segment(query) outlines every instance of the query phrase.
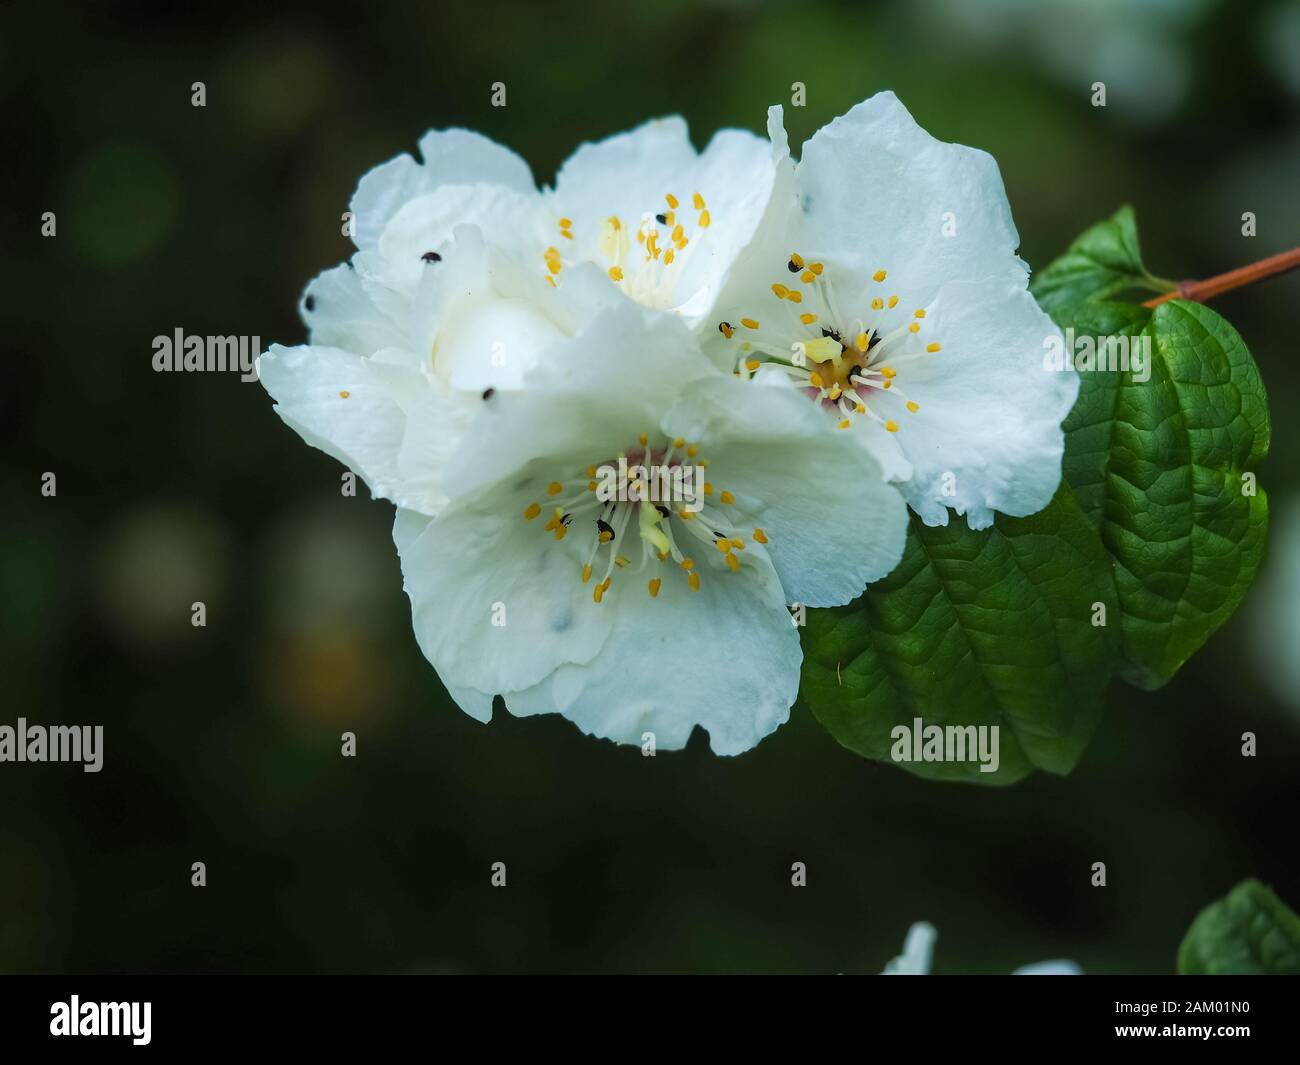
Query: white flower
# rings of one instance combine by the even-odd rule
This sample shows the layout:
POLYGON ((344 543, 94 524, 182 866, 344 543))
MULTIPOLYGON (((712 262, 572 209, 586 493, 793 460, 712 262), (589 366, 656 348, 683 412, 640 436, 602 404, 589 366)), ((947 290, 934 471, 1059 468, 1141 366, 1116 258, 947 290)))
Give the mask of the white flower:
POLYGON ((707 315, 735 257, 754 235, 772 191, 779 157, 766 140, 738 131, 721 130, 701 154, 692 149, 681 118, 651 121, 632 131, 580 148, 562 168, 554 190, 537 191, 527 164, 507 149, 469 130, 433 131, 420 140, 422 163, 404 154, 365 174, 350 204, 357 252, 351 261, 323 273, 308 285, 300 305, 311 343, 297 348, 272 347, 259 364, 260 379, 278 402, 277 412, 307 440, 348 464, 378 496, 430 516, 446 504, 441 472, 486 391, 517 388, 541 350, 585 322, 602 298, 589 282, 576 293, 564 291, 577 263, 592 260, 600 266, 603 286, 650 307, 672 309, 692 323, 707 315))
MULTIPOLYGON (((937 930, 927 922, 917 922, 912 925, 907 934, 902 953, 887 964, 881 975, 929 975, 931 971, 934 944, 937 939, 937 930)), ((1013 971, 1012 975, 1081 975, 1082 971, 1076 963, 1066 960, 1053 960, 1023 966, 1013 971)))
POLYGON ((946 525, 950 506, 976 529, 990 525, 994 510, 1023 517, 1048 504, 1059 482, 1063 439, 1060 425, 1078 393, 1077 375, 1043 369, 1044 343, 1060 333, 1027 292, 1027 268, 1014 252, 1019 242, 996 164, 985 152, 937 141, 919 127, 892 93, 880 93, 829 124, 808 141, 798 166, 787 160, 779 107, 769 113, 769 131, 783 170, 759 238, 752 242, 721 297, 708 349, 725 366, 759 378, 776 377, 804 390, 874 455, 927 525, 946 525))
POLYGON ((651 732, 657 749, 681 748, 697 723, 707 729, 714 752, 731 755, 750 748, 785 720, 798 688, 801 652, 786 602, 824 605, 846 602, 898 563, 906 520, 903 499, 880 478, 844 492, 841 469, 866 457, 789 389, 761 389, 714 368, 676 317, 646 311, 619 297, 573 337, 556 343, 526 372, 523 388, 492 396, 464 438, 445 480, 452 502, 435 518, 402 509, 394 529, 419 644, 462 709, 483 721, 490 717, 494 694, 517 716, 558 711, 592 735, 637 745, 651 732), (622 457, 635 464, 707 464, 704 505, 696 514, 680 503, 604 502, 598 497, 599 473, 622 457))

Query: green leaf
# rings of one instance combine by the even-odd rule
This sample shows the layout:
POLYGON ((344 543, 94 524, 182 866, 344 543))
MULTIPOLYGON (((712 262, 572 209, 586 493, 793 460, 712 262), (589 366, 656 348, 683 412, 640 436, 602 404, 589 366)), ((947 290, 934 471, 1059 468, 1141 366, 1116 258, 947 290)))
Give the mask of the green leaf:
POLYGON ((1033 278, 1029 289, 1044 309, 1055 318, 1059 311, 1091 300, 1112 300, 1118 296, 1138 290, 1145 294, 1170 292, 1175 286, 1171 283, 1150 275, 1142 261, 1132 207, 1124 206, 1110 219, 1093 226, 1076 239, 1065 253, 1033 278))
POLYGON ((1204 909, 1192 923, 1178 951, 1177 972, 1183 975, 1214 975, 1237 974, 1257 975, 1300 974, 1300 919, 1266 886, 1251 878, 1239 884, 1227 896, 1204 909))
POLYGON ((925 726, 999 726, 1000 769, 982 773, 978 761, 897 761, 899 766, 924 777, 1006 785, 1039 768, 1062 774, 1071 770, 1092 734, 1117 652, 1115 626, 1093 626, 1095 603, 1113 613, 1116 602, 1107 558, 1069 488, 1063 486, 1049 506, 1031 518, 998 518, 992 528, 973 533, 960 518, 941 528, 928 528, 913 516, 905 556, 897 569, 850 606, 808 614, 802 698, 839 743, 868 758, 891 762, 892 730, 920 718, 925 726))
POLYGON ((1067 437, 1064 473, 1114 561, 1121 612, 1125 679, 1145 689, 1163 685, 1237 608, 1261 562, 1267 522, 1267 497, 1255 485, 1252 469, 1267 453, 1270 431, 1265 392, 1256 367, 1240 336, 1216 312, 1198 304, 1172 300, 1151 311, 1130 305, 1086 302, 1067 314, 1074 338, 1114 336, 1149 344, 1150 356, 1140 373, 1136 368, 1082 371, 1080 397, 1065 424, 1067 437))

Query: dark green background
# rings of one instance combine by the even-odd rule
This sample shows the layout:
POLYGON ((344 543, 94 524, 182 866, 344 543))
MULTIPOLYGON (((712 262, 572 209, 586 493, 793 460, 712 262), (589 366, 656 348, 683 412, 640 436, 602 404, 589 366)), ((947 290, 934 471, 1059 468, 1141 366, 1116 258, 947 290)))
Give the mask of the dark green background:
MULTIPOLYGON (((1278 48, 1274 4, 1172 4, 1183 15, 1141 24, 1165 58, 1117 63, 1106 110, 1094 109, 1078 4, 946 4, 447 4, 364 5, 345 18, 297 5, 85 5, 49 0, 7 6, 0 20, 4 140, 4 372, 0 382, 0 722, 104 723, 107 765, 98 776, 67 766, 0 765, 0 970, 876 971, 898 950, 911 920, 937 924, 939 971, 1002 971, 1039 958, 1073 956, 1089 971, 1171 971, 1179 939, 1198 909, 1250 874, 1300 905, 1296 836, 1300 719, 1268 690, 1247 606, 1164 691, 1147 695, 1116 685, 1096 742, 1070 779, 1036 777, 1006 791, 928 783, 842 751, 805 711, 744 757, 715 759, 699 734, 686 752, 650 758, 591 739, 557 717, 475 723, 451 706, 412 638, 386 504, 339 495, 339 466, 280 424, 261 386, 215 375, 153 374, 151 337, 177 329, 295 343, 305 336, 294 306, 307 279, 350 254, 339 217, 360 175, 436 127, 467 125, 516 148, 545 182, 575 145, 668 112, 687 116, 698 145, 724 124, 762 130, 766 106, 807 83, 807 108, 786 110, 793 145, 868 94, 891 87, 934 135, 988 149, 999 159, 1029 264, 1042 267, 1084 228, 1127 200, 1137 207, 1149 268, 1163 277, 1202 277, 1300 243, 1297 54, 1278 48), (1171 88, 1170 54, 1188 90, 1156 116, 1149 104, 1171 88), (339 757, 342 730, 358 732, 359 758, 339 757), (489 887, 489 865, 508 862, 509 888, 489 887), (190 888, 192 861, 207 862, 209 887, 190 888), (1091 862, 1108 863, 1109 887, 1090 887, 1091 862), (1259 734, 1258 758, 1238 754, 1245 729, 1259 734), (1257 211, 1259 236, 1241 237, 1241 211, 1257 211), (208 628, 190 627, 192 601, 207 602, 208 628), (808 863, 809 887, 789 886, 794 860, 808 863), (508 84, 508 107, 490 107, 492 82, 508 84), (39 236, 45 210, 58 213, 57 238, 39 236), (45 470, 58 474, 57 498, 39 496, 45 470), (207 108, 189 104, 196 80, 207 83, 207 108)), ((1262 477, 1278 513, 1297 492, 1297 275, 1216 302, 1251 345, 1270 391, 1276 440, 1262 477)), ((1092 34, 1132 45, 1137 5, 1112 4, 1092 34)))

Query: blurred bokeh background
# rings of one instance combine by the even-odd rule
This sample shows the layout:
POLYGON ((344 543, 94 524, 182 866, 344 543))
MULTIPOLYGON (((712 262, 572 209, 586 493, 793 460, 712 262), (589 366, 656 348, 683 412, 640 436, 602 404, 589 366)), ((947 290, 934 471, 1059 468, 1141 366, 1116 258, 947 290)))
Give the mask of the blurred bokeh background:
POLYGON ((1300 442, 1299 275, 1274 280, 1215 303, 1248 340, 1270 391, 1276 437, 1262 477, 1276 516, 1267 565, 1243 610, 1165 690, 1148 695, 1115 684, 1097 740, 1071 778, 1036 777, 1003 791, 928 783, 844 752, 803 711, 747 756, 720 761, 698 735, 686 751, 652 758, 586 738, 558 717, 474 723, 451 705, 413 640, 385 503, 340 495, 340 467, 279 423, 263 390, 232 375, 152 373, 152 337, 175 330, 301 341, 295 303, 307 279, 351 253, 339 220, 359 176, 435 127, 468 125, 519 150, 545 183, 574 146, 669 112, 687 116, 698 146, 723 125, 762 130, 767 104, 783 101, 793 146, 871 92, 891 87, 934 135, 987 149, 999 159, 1029 264, 1041 268, 1080 231, 1127 201, 1136 206, 1149 268, 1162 277, 1204 277, 1300 243, 1300 4, 1227 0, 913 0, 895 3, 434 3, 357 6, 346 16, 306 4, 8 4, 0 16, 0 94, 4 123, 5 372, 0 388, 0 719, 105 725, 106 768, 0 764, 0 971, 879 971, 916 918, 939 926, 938 972, 1003 971, 1043 957, 1074 957, 1090 972, 1168 971, 1194 913, 1247 875, 1259 876, 1300 907, 1300 442), (358 758, 340 758, 341 731, 358 734, 358 758), (791 862, 807 862, 809 887, 790 887, 791 862), (493 861, 508 863, 509 887, 489 886, 493 861), (1109 887, 1090 887, 1092 862, 1107 862, 1109 887), (1259 735, 1258 757, 1240 757, 1242 731, 1259 735), (190 887, 190 864, 207 863, 208 887, 190 887), (492 82, 507 83, 508 107, 489 106, 492 82), (807 107, 789 108, 792 82, 807 84, 807 107), (207 628, 190 626, 193 601, 207 603, 207 628), (57 473, 57 497, 40 496, 42 472, 57 473), (57 213, 57 237, 40 236, 43 211, 57 213), (1107 83, 1107 107, 1091 107, 1092 82, 1107 83), (206 83, 207 107, 191 107, 192 82, 206 83), (1242 236, 1242 212, 1257 214, 1258 236, 1242 236))

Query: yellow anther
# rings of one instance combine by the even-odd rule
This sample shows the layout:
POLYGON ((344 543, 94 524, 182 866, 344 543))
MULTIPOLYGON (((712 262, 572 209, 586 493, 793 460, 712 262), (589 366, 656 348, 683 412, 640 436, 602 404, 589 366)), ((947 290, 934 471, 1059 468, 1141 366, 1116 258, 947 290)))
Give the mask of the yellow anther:
POLYGON ((350 392, 345 390, 339 392, 340 398, 346 399, 350 397, 350 392))
POLYGON ((562 229, 568 229, 572 228, 573 223, 568 217, 559 219, 559 227, 562 229))
POLYGON ((535 503, 531 503, 524 511, 524 515, 525 519, 530 521, 536 518, 541 513, 541 508, 539 504, 535 503))
POLYGON ((887 390, 891 387, 893 383, 893 379, 886 379, 883 384, 883 388, 887 390))
POLYGON ((824 264, 817 262, 809 264, 809 269, 814 275, 819 276, 821 275, 824 269, 824 264))
POLYGON ((899 302, 899 298, 897 295, 893 295, 889 297, 888 306, 891 309, 895 308, 899 302))
POLYGON ((587 485, 588 491, 595 492, 598 487, 598 482, 595 480, 590 480, 587 485))
POLYGON ((681 568, 688 571, 692 570, 695 566, 693 559, 689 557, 685 557, 680 563, 681 568))
POLYGON ((706 205, 703 196, 698 192, 693 193, 693 205, 696 210, 704 210, 706 205))
POLYGON ((700 578, 698 572, 692 571, 688 575, 688 584, 692 590, 698 592, 700 589, 700 578))
POLYGON ((670 265, 675 259, 675 250, 669 247, 664 254, 663 261, 665 266, 670 265))
POLYGON ((592 478, 596 476, 597 468, 593 463, 587 469, 587 477, 592 478))
POLYGON ((684 234, 683 227, 678 223, 671 232, 671 238, 674 243, 682 241, 684 234))
POLYGON ((720 539, 715 542, 715 545, 720 552, 724 554, 729 553, 732 548, 730 541, 727 539, 720 539))
POLYGON ((554 278, 548 274, 549 275, 544 275, 544 279, 554 288, 557 287, 554 278))
POLYGON ((713 484, 709 482, 705 482, 703 486, 703 491, 705 495, 712 495, 715 489, 713 484))
POLYGON ((643 432, 639 436, 639 442, 642 446, 646 446, 648 443, 648 434, 643 432))
POLYGON ((908 331, 914 334, 920 331, 919 330, 920 326, 918 322, 912 322, 908 327, 908 331))
POLYGON ((884 301, 880 298, 872 298, 871 304, 871 308, 878 311, 884 309, 884 301))
POLYGON ((618 282, 623 280, 624 276, 623 270, 617 266, 613 266, 609 268, 608 273, 609 278, 613 281, 618 282))
POLYGON ((796 269, 802 269, 805 265, 804 259, 797 253, 792 253, 789 261, 794 265, 796 269))
POLYGON ((891 420, 887 420, 885 423, 885 429, 890 432, 897 432, 899 427, 895 421, 891 420))
POLYGON ((841 387, 837 384, 832 386, 829 397, 833 402, 838 401, 843 393, 841 387))
POLYGON ((800 322, 805 325, 811 325, 817 321, 817 317, 814 313, 806 312, 800 316, 800 322))
POLYGON ((741 324, 747 328, 752 330, 756 330, 760 328, 760 324, 758 321, 751 318, 741 318, 741 324))
POLYGON ((711 223, 711 217, 708 210, 703 210, 698 217, 698 226, 702 229, 708 228, 711 223))
POLYGON ((860 414, 866 413, 866 408, 865 404, 859 401, 855 406, 855 413, 860 414))
POLYGON ((732 547, 738 550, 745 550, 745 543, 742 538, 732 537, 730 541, 732 547))
POLYGON ((611 216, 607 219, 607 223, 616 231, 621 230, 622 226, 621 220, 616 216, 611 216))
POLYGON ((675 212, 670 210, 664 214, 664 224, 672 227, 675 223, 675 212))
POLYGON ((837 429, 846 429, 850 428, 851 423, 849 419, 844 419, 837 424, 837 429))
POLYGON ((673 446, 675 448, 681 448, 685 446, 685 441, 683 437, 678 437, 674 439, 673 446))
POLYGON ((942 349, 940 343, 934 342, 936 343, 931 343, 926 347, 927 352, 937 352, 942 349))
POLYGON ((755 541, 761 544, 765 544, 769 542, 767 536, 762 528, 756 528, 754 531, 753 537, 755 541))
POLYGON ((563 540, 567 534, 568 530, 567 526, 561 523, 562 524, 557 525, 554 531, 555 539, 559 541, 563 540))
POLYGON ((797 291, 788 291, 788 292, 785 298, 789 301, 795 303, 802 303, 802 294, 797 291))
POLYGON ((856 339, 856 346, 859 352, 866 352, 869 346, 869 334, 865 332, 860 332, 856 339))
POLYGON ((553 496, 559 494, 563 489, 563 485, 559 482, 551 482, 548 486, 547 490, 549 495, 553 496))
POLYGON ((679 206, 679 201, 673 194, 669 193, 665 198, 670 208, 675 209, 679 206))
POLYGON ((908 401, 907 406, 908 411, 914 413, 919 411, 919 406, 916 402, 912 401, 908 401))
POLYGON ((648 590, 651 597, 656 598, 659 592, 661 584, 661 578, 651 578, 648 583, 648 590))
POLYGON ((695 520, 697 516, 695 512, 685 510, 677 511, 679 517, 681 520, 686 521, 695 520))
POLYGON ((759 360, 755 359, 750 359, 745 364, 748 371, 753 372, 757 370, 761 364, 759 360))
POLYGON ((810 374, 809 381, 810 385, 819 389, 825 387, 823 380, 818 372, 813 372, 810 374))
POLYGON ((787 286, 780 283, 775 283, 770 287, 778 299, 785 299, 790 291, 787 286))
POLYGON ((925 309, 918 309, 914 312, 914 316, 918 319, 923 319, 926 317, 926 313, 925 309))
POLYGON ((890 379, 896 377, 896 370, 890 367, 882 367, 879 372, 883 378, 890 379))
POLYGON ((625 556, 619 554, 615 559, 615 564, 620 568, 625 568, 629 565, 631 560, 625 556))
POLYGON ((728 553, 725 557, 726 564, 733 572, 737 572, 740 567, 739 557, 734 554, 728 553))
POLYGON ((735 501, 734 495, 729 490, 723 490, 720 495, 720 501, 724 504, 732 505, 735 501))
POLYGON ((725 338, 730 339, 734 334, 734 329, 728 322, 720 322, 718 328, 725 338))
POLYGON ((887 271, 882 269, 875 272, 872 279, 877 283, 885 281, 887 276, 887 271))
POLYGON ((813 283, 817 276, 810 270, 806 270, 800 274, 800 281, 805 284, 813 283))
POLYGON ((693 458, 698 455, 699 449, 697 445, 689 445, 687 448, 687 456, 693 458))
POLYGON ((597 584, 593 590, 593 601, 598 604, 601 602, 609 582, 609 578, 597 584))
POLYGON ((592 566, 589 564, 585 564, 582 568, 582 581, 584 584, 588 582, 592 574, 592 566))

